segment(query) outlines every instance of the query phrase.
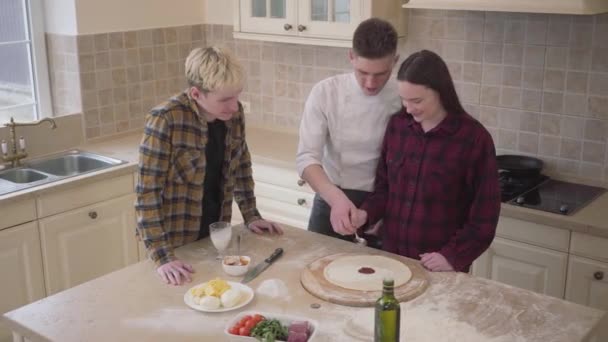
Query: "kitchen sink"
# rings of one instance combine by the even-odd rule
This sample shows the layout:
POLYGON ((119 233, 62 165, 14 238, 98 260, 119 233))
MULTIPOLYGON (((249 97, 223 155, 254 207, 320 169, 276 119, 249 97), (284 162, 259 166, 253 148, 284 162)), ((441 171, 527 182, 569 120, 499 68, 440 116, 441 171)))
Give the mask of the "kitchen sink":
POLYGON ((122 161, 102 156, 81 152, 74 152, 66 155, 62 155, 38 161, 28 163, 28 166, 33 169, 57 176, 71 176, 102 169, 112 166, 121 164, 122 161))
POLYGON ((35 159, 25 162, 23 167, 17 168, 13 168, 0 171, 0 195, 29 188, 80 175, 87 173, 101 170, 125 163, 124 161, 92 153, 76 150, 74 150, 42 158, 35 159))
POLYGON ((4 171, 0 173, 0 178, 13 183, 23 184, 26 183, 32 183, 40 181, 44 179, 48 178, 48 176, 44 174, 34 170, 26 168, 19 169, 11 169, 4 171))

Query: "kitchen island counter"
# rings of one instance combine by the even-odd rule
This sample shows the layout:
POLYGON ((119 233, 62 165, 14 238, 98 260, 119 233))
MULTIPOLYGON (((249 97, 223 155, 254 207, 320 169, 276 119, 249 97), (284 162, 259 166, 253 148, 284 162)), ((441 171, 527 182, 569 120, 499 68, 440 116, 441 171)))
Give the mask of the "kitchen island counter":
MULTIPOLYGON (((178 256, 193 265, 196 271, 193 282, 184 286, 172 286, 163 284, 157 276, 152 261, 141 262, 4 314, 4 321, 14 333, 16 342, 25 337, 31 341, 221 341, 229 340, 223 331, 226 324, 240 311, 250 310, 308 317, 320 322, 317 341, 356 341, 352 334, 364 335, 373 325, 373 309, 350 307, 325 302, 309 294, 300 284, 300 275, 305 266, 323 256, 343 252, 386 254, 386 253, 299 229, 287 227, 284 236, 259 236, 243 230, 242 254, 252 255, 254 265, 264 259, 277 247, 282 247, 286 252, 276 263, 249 284, 256 292, 253 301, 241 309, 220 313, 204 313, 187 308, 182 299, 188 288, 216 277, 234 281, 241 280, 224 274, 209 239, 199 241, 175 250, 178 256), (311 308, 312 303, 321 304, 319 309, 311 308)), ((427 273, 431 285, 422 295, 406 303, 402 303, 401 335, 403 341, 537 341, 568 342, 585 340, 602 319, 606 320, 604 312, 465 274, 447 272, 443 273, 427 273)))

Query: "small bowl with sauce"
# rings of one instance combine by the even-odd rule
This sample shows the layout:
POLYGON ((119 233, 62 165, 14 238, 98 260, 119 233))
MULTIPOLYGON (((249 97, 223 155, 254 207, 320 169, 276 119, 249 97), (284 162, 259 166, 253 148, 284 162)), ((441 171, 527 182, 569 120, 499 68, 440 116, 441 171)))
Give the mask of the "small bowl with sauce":
POLYGON ((248 271, 251 259, 249 256, 225 256, 222 261, 222 265, 223 269, 228 275, 235 276, 239 276, 243 275, 248 271))

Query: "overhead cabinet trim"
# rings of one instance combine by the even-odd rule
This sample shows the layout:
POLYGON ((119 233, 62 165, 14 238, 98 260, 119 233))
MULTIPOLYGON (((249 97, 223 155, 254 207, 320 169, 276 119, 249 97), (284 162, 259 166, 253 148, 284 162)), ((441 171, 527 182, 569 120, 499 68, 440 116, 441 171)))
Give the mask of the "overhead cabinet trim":
POLYGON ((438 9, 455 10, 490 11, 518 12, 539 13, 568 14, 587 15, 608 12, 608 1, 604 0, 539 0, 535 1, 525 0, 511 0, 507 1, 501 0, 410 0, 404 2, 403 8, 438 9))

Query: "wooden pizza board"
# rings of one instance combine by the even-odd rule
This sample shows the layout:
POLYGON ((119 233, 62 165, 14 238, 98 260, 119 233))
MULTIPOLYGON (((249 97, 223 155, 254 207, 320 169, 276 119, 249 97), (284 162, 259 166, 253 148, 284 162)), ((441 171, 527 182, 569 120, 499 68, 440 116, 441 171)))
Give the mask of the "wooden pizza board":
MULTIPOLYGON (((301 284, 311 294, 319 298, 329 302, 348 306, 361 307, 366 307, 373 306, 381 295, 382 289, 375 291, 363 291, 344 288, 333 284, 326 280, 324 273, 325 267, 331 262, 339 258, 347 256, 356 256, 362 254, 346 253, 339 253, 326 256, 316 260, 308 265, 301 274, 301 284)), ((401 302, 411 300, 423 293, 429 284, 425 269, 420 265, 418 261, 397 255, 391 255, 383 254, 379 256, 388 257, 403 263, 410 268, 412 275, 411 279, 407 283, 395 288, 395 297, 401 302)), ((371 256, 380 254, 368 254, 371 256)))

